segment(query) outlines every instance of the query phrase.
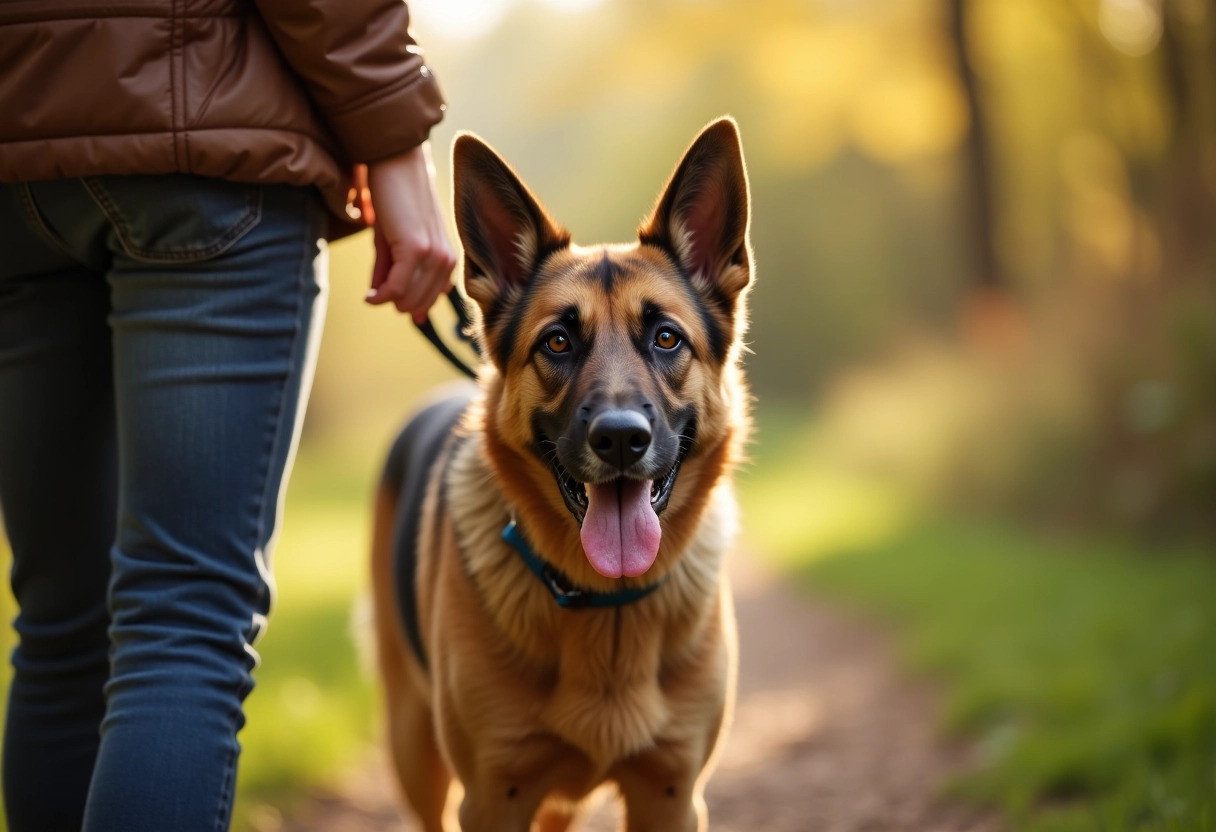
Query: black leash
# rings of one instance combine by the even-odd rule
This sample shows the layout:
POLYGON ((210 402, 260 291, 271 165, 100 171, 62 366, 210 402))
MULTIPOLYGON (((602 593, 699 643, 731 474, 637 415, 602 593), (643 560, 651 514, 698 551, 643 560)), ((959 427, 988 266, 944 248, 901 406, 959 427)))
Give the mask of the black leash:
MULTIPOLYGON (((441 338, 428 315, 426 321, 415 324, 419 330, 447 361, 460 371, 471 378, 477 379, 477 372, 456 355, 441 338)), ((481 354, 479 347, 469 334, 471 319, 464 301, 454 286, 446 295, 457 317, 457 322, 454 330, 456 338, 468 344, 476 355, 480 358, 481 354)))

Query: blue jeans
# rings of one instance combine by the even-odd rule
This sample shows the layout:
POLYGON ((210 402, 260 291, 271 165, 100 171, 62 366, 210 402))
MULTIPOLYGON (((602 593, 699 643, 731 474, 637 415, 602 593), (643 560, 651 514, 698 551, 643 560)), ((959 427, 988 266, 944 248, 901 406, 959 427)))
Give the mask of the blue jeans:
POLYGON ((178 175, 76 179, 0 187, 0 506, 13 554, 12 586, 19 608, 3 752, 5 809, 12 832, 226 830, 230 818, 244 701, 258 657, 252 646, 265 622, 273 594, 268 559, 312 373, 324 304, 324 209, 313 189, 249 185, 178 175))

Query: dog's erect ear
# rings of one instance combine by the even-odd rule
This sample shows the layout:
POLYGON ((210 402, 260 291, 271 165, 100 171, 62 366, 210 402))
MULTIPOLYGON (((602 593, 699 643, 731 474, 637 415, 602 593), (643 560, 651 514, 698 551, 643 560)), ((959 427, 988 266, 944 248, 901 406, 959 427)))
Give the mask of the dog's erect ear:
POLYGON ((641 243, 662 246, 676 257, 698 289, 714 288, 729 299, 735 298, 750 281, 751 266, 748 233, 750 218, 748 184, 737 125, 731 118, 722 118, 708 125, 692 143, 667 184, 652 214, 639 230, 641 243))
POLYGON ((525 284, 544 255, 569 244, 569 234, 549 218, 544 209, 510 167, 486 144, 474 135, 466 133, 456 137, 453 149, 453 186, 456 224, 465 255, 465 290, 487 312, 497 299, 511 294, 525 284))

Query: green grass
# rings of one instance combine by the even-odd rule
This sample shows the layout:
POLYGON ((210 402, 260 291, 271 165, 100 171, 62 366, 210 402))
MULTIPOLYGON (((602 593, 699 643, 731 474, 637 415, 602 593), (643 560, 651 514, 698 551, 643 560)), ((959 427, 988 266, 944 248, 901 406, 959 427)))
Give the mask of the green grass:
POLYGON ((1001 805, 1017 830, 1201 830, 1216 828, 1216 560, 1196 550, 1138 551, 1126 545, 1090 541, 1049 541, 993 522, 941 522, 903 533, 885 542, 814 561, 800 571, 810 585, 881 613, 898 633, 910 666, 943 680, 947 691, 946 728, 979 739, 983 768, 953 785, 957 793, 1001 805))
POLYGON ((1013 830, 1029 832, 1185 832, 1216 829, 1216 556, 1210 544, 1151 546, 1092 537, 1053 537, 992 520, 959 518, 928 511, 881 480, 825 468, 813 428, 793 434, 767 422, 760 425, 757 470, 745 475, 741 490, 746 532, 753 546, 779 568, 798 576, 813 593, 835 597, 886 622, 910 671, 938 680, 945 695, 943 730, 976 743, 980 766, 947 786, 954 795, 1000 808, 1013 830))

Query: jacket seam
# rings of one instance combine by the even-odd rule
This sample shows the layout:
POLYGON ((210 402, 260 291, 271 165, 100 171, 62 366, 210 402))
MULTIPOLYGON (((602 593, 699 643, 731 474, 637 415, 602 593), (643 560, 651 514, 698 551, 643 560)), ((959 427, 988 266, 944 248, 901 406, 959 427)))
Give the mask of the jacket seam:
POLYGON ((103 133, 91 131, 86 135, 75 133, 62 135, 40 136, 25 138, 0 138, 0 147, 14 144, 64 140, 85 140, 93 138, 114 138, 126 136, 151 136, 171 134, 180 132, 243 131, 262 131, 291 133, 314 141, 320 144, 323 140, 314 133, 288 127, 237 126, 186 127, 179 131, 172 128, 163 128, 141 131, 128 131, 112 133, 103 133))
POLYGON ((175 20, 175 30, 177 34, 178 43, 175 52, 176 58, 179 65, 179 76, 181 115, 182 127, 174 127, 180 135, 185 162, 184 168, 187 173, 193 173, 191 162, 192 158, 190 148, 189 132, 185 128, 186 114, 190 112, 188 99, 189 83, 187 76, 186 48, 184 28, 181 23, 180 8, 182 4, 181 0, 174 0, 175 20))
MULTIPOLYGON (((136 7, 129 10, 120 9, 107 11, 99 9, 62 11, 38 11, 39 17, 36 21, 23 18, 6 19, 8 12, 0 12, 0 27, 33 26, 52 21, 94 21, 98 19, 144 19, 163 20, 170 19, 170 14, 156 13, 144 7, 136 7)), ((177 20, 241 19, 243 15, 239 12, 209 14, 199 13, 176 15, 177 20)))
POLYGON ((363 96, 345 104, 328 110, 330 118, 336 118, 343 117, 396 94, 422 84, 432 76, 429 72, 423 73, 424 65, 405 78, 390 86, 371 91, 363 96))
POLYGON ((170 80, 169 86, 170 104, 170 124, 172 135, 172 143, 175 168, 181 169, 181 162, 179 154, 177 136, 178 129, 177 112, 177 92, 178 86, 174 56, 176 44, 176 38, 177 22, 176 18, 177 0, 171 0, 170 6, 168 44, 168 64, 170 80))
POLYGON ((170 18, 169 23, 169 122, 173 127, 173 162, 179 170, 189 173, 181 158, 186 140, 181 135, 181 128, 185 126, 186 115, 185 78, 185 67, 181 60, 182 33, 178 15, 182 0, 170 0, 169 5, 170 18))

